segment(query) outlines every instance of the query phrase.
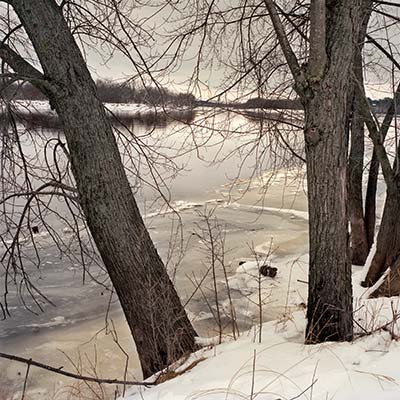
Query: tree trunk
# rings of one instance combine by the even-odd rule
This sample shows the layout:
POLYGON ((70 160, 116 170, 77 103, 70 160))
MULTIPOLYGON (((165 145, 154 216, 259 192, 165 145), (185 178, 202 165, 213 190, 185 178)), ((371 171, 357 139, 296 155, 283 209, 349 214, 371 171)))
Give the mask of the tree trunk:
POLYGON ((310 259, 309 290, 307 314, 308 322, 306 337, 306 343, 312 343, 327 341, 336 341, 351 340, 353 331, 352 316, 352 301, 351 268, 349 257, 346 204, 347 142, 345 133, 346 97, 333 92, 337 86, 326 83, 324 85, 325 90, 320 90, 313 100, 305 106, 306 128, 307 177, 308 183, 310 259), (311 138, 315 131, 319 132, 320 139, 314 143, 311 138), (331 102, 331 98, 336 98, 336 102, 331 102))
POLYGON ((370 250, 374 242, 375 235, 376 215, 376 200, 377 186, 379 174, 379 163, 375 149, 374 148, 372 155, 370 163, 368 179, 365 202, 365 224, 367 236, 368 248, 370 250))
MULTIPOLYGON (((351 229, 351 262, 355 265, 364 265, 369 253, 369 249, 366 225, 364 217, 363 194, 362 186, 363 182, 364 141, 364 121, 358 110, 357 102, 359 101, 355 95, 354 102, 354 107, 351 120, 351 146, 348 164, 348 199, 349 217, 351 229)), ((362 77, 362 69, 361 72, 361 79, 362 77)))
POLYGON ((309 79, 309 88, 298 90, 303 102, 305 113, 305 136, 306 146, 309 216, 310 256, 309 289, 307 314, 308 322, 306 333, 306 343, 315 343, 329 340, 336 341, 352 340, 353 335, 351 265, 349 255, 349 238, 347 226, 347 165, 348 143, 346 120, 348 113, 348 100, 353 89, 352 76, 355 51, 358 44, 360 30, 370 2, 337 1, 327 3, 326 30, 326 42, 327 64, 325 72, 320 80, 309 79))
MULTIPOLYGON (((398 212, 400 208, 400 178, 397 172, 397 163, 400 158, 400 148, 398 147, 393 167, 391 169, 384 147, 384 143, 386 136, 396 112, 396 106, 400 100, 400 84, 396 91, 395 96, 386 114, 381 127, 379 128, 374 124, 369 123, 370 135, 374 143, 374 150, 370 173, 371 185, 375 185, 375 193, 378 178, 379 166, 376 164, 378 159, 381 166, 387 188, 386 193, 386 198, 380 227, 377 239, 377 249, 370 266, 365 280, 361 286, 369 287, 373 286, 390 267, 390 273, 386 277, 383 284, 372 294, 375 296, 391 296, 400 294, 400 225, 398 216, 398 212)), ((369 109, 367 115, 368 118, 369 109)))
POLYGON ((386 278, 384 284, 374 292, 373 296, 389 296, 400 295, 400 242, 400 225, 399 221, 400 199, 400 191, 393 192, 388 187, 380 228, 377 239, 377 248, 367 275, 365 281, 365 286, 370 286, 374 285, 387 269, 391 268, 390 276, 386 278))
POLYGON ((59 8, 54 0, 14 0, 12 4, 32 42, 46 78, 57 91, 50 99, 52 106, 56 109, 63 126, 71 156, 72 169, 76 182, 82 208, 92 235, 118 295, 137 348, 145 378, 162 369, 195 347, 195 334, 160 258, 149 236, 139 212, 124 170, 113 132, 102 105, 96 94, 96 89, 81 53, 72 36, 59 8))
MULTIPOLYGON (((351 229, 351 262, 355 265, 364 265, 368 256, 371 245, 368 240, 368 234, 366 220, 364 215, 363 198, 363 176, 365 139, 364 138, 364 119, 361 111, 362 101, 356 89, 356 85, 364 86, 363 67, 362 52, 365 40, 366 33, 371 10, 367 10, 364 17, 355 51, 353 69, 355 78, 354 83, 353 93, 351 97, 352 106, 351 127, 351 143, 348 164, 348 200, 349 218, 351 229)), ((369 192, 368 202, 371 206, 370 201, 375 200, 373 192, 369 192)), ((372 219, 372 215, 368 214, 369 219, 368 224, 375 223, 372 219)), ((368 212, 370 213, 375 210, 369 209, 368 212)))

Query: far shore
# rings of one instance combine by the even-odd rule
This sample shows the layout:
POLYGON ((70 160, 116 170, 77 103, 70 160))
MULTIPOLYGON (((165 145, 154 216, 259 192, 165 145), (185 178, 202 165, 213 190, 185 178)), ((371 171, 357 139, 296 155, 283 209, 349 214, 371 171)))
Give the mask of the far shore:
MULTIPOLYGON (((195 117, 196 112, 193 108, 187 107, 153 107, 145 104, 125 103, 107 103, 105 106, 108 116, 114 125, 131 127, 135 123, 146 126, 164 126, 174 122, 190 123, 195 117)), ((17 100, 12 103, 12 108, 15 113, 18 122, 22 123, 30 128, 61 129, 61 124, 55 111, 51 109, 50 104, 46 101, 39 101, 17 100)), ((0 107, 0 116, 5 115, 4 108, 0 107)))
MULTIPOLYGON (((297 107, 284 107, 281 105, 276 108, 267 108, 251 107, 245 104, 214 103, 206 101, 198 101, 191 106, 176 106, 172 105, 164 106, 152 106, 147 104, 127 103, 106 103, 104 104, 110 119, 114 125, 131 127, 136 124, 144 126, 152 126, 165 127, 171 123, 178 122, 186 124, 193 122, 198 112, 204 110, 217 108, 223 111, 232 111, 253 120, 269 120, 279 122, 287 122, 294 124, 293 115, 288 116, 288 112, 298 111, 297 107)), ((23 124, 29 128, 61 129, 61 124, 57 114, 51 107, 48 101, 31 100, 16 100, 11 103, 12 109, 14 111, 17 121, 23 124)), ((0 117, 6 115, 5 110, 0 104, 0 117)))

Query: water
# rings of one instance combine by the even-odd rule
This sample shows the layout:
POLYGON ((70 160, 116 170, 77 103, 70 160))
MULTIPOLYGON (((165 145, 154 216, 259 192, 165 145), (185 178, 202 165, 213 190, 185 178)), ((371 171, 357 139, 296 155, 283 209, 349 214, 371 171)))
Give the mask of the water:
MULTIPOLYGON (((213 336, 216 332, 215 322, 211 317, 197 318, 210 313, 200 292, 192 298, 195 286, 208 269, 208 256, 199 238, 204 221, 204 215, 215 209, 213 216, 218 217, 218 225, 225 234, 225 258, 228 275, 235 270, 241 260, 251 258, 255 249, 266 252, 273 237, 274 257, 294 257, 307 252, 307 223, 303 217, 279 211, 290 208, 304 212, 306 204, 302 178, 283 171, 271 179, 267 169, 281 167, 270 157, 260 153, 261 145, 268 145, 258 138, 256 130, 249 134, 250 122, 244 118, 234 117, 229 129, 225 114, 206 122, 212 129, 193 130, 185 125, 175 124, 150 130, 142 126, 134 126, 135 137, 124 131, 125 138, 119 137, 119 145, 140 207, 152 238, 161 256, 167 265, 184 304, 190 298, 187 309, 199 334, 213 336), (153 168, 163 172, 164 183, 154 188, 153 168), (258 161, 248 153, 258 139, 258 161), (145 156, 137 146, 138 140, 147 148, 145 156), (135 173, 140 165, 140 175, 146 182, 138 181, 135 173), (164 204, 166 199, 179 216, 164 204), (153 162, 144 162, 150 154, 153 162), (270 209, 262 211, 261 205, 270 209)), ((123 377, 128 355, 128 379, 141 379, 141 373, 131 337, 117 300, 111 293, 109 282, 96 253, 91 250, 89 238, 82 229, 82 238, 88 249, 85 259, 87 270, 83 275, 76 238, 65 222, 70 221, 71 215, 63 200, 52 198, 52 205, 58 213, 45 212, 47 221, 63 250, 69 249, 69 258, 59 250, 42 225, 35 239, 37 250, 27 241, 23 256, 32 263, 27 268, 34 283, 53 304, 40 300, 42 312, 25 292, 22 298, 11 285, 8 300, 11 317, 0 323, 0 351, 27 357, 68 370, 93 374, 94 368, 100 377, 123 377), (33 264, 40 253, 40 270, 33 264)), ((66 393, 89 390, 86 386, 68 386, 73 382, 32 367, 28 387, 33 398, 64 398, 66 393)), ((23 141, 22 146, 39 173, 32 179, 35 186, 44 181, 44 153, 37 151, 56 137, 63 138, 57 131, 45 131, 23 141)), ((25 370, 25 365, 0 360, 0 386, 7 387, 10 394, 21 391, 25 370)), ((283 310, 278 306, 266 310, 266 320, 275 318, 283 310)), ((243 318, 239 321, 243 330, 251 325, 251 319, 243 318)), ((223 271, 218 271, 218 281, 222 280, 223 271)), ((54 158, 48 163, 54 172, 54 158)), ((113 397, 109 391, 104 397, 113 397)), ((205 287, 211 281, 207 277, 205 287)))

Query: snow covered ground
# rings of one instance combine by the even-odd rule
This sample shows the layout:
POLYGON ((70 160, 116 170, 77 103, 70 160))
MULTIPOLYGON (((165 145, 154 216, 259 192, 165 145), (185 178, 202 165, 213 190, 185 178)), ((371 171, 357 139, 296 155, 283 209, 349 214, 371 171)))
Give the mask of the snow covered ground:
MULTIPOLYGON (((355 321, 358 339, 351 343, 329 343, 313 346, 305 346, 303 342, 305 327, 305 305, 307 298, 307 250, 296 241, 296 260, 292 255, 278 258, 271 250, 270 241, 254 247, 259 259, 235 266, 235 272, 228 280, 232 295, 232 300, 238 321, 252 319, 256 324, 252 331, 242 332, 238 340, 234 341, 228 334, 221 345, 210 345, 216 341, 212 339, 199 339, 208 346, 194 354, 177 369, 178 376, 156 387, 145 389, 131 388, 125 398, 129 400, 177 399, 275 399, 341 399, 400 399, 400 369, 397 365, 400 355, 399 342, 392 340, 399 335, 399 326, 394 320, 400 312, 399 298, 367 300, 363 289, 359 285, 364 273, 364 269, 356 268, 354 273, 355 321), (259 278, 258 267, 264 263, 270 263, 279 270, 275 278, 259 278), (260 305, 264 315, 278 315, 277 320, 265 322, 259 326, 260 305)), ((285 188, 285 196, 271 188, 268 199, 275 199, 271 207, 256 206, 250 201, 243 201, 265 183, 261 182, 259 186, 252 187, 253 192, 245 194, 239 203, 228 205, 235 210, 263 210, 269 213, 289 215, 290 219, 307 220, 307 215, 302 206, 298 209, 289 209, 300 195, 288 196, 289 188, 285 188)), ((115 113, 132 113, 151 112, 152 108, 136 104, 122 105, 106 105, 115 113)), ((20 102, 16 105, 24 111, 34 107, 38 113, 52 113, 47 102, 35 102, 31 104, 20 102)), ((178 201, 175 207, 181 211, 195 209, 202 203, 178 201)), ((230 303, 225 301, 221 306, 224 312, 229 315, 230 303)), ((195 321, 201 318, 208 319, 210 315, 190 315, 195 321)), ((241 244, 251 239, 250 233, 246 232, 241 244)), ((287 173, 277 177, 286 185, 287 173)), ((107 360, 107 367, 116 364, 116 360, 107 360)), ((57 316, 51 323, 65 323, 57 316)), ((103 376, 114 375, 107 368, 103 376)), ((293 185, 294 193, 299 191, 299 185, 293 185)), ((290 242, 286 239, 285 250, 290 242)))
MULTIPOLYGON (((235 341, 227 336, 222 344, 214 345, 213 340, 198 339, 206 347, 194 354, 176 369, 178 376, 154 387, 145 389, 131 388, 126 395, 125 400, 178 400, 205 399, 210 400, 257 399, 264 400, 293 399, 323 400, 329 399, 350 400, 356 399, 391 400, 400 399, 400 369, 397 364, 400 357, 400 343, 395 340, 399 333, 399 325, 396 321, 400 309, 399 298, 385 299, 364 299, 365 293, 359 284, 365 272, 363 268, 356 268, 354 273, 355 315, 357 339, 351 343, 327 343, 309 346, 303 345, 306 322, 303 302, 306 295, 306 286, 302 281, 307 273, 305 255, 294 263, 280 262, 278 275, 275 279, 263 278, 261 286, 262 296, 270 299, 263 307, 273 305, 275 301, 285 299, 287 309, 278 320, 262 324, 255 326, 252 330, 242 333, 239 339, 235 341)), ((232 289, 240 290, 248 301, 235 304, 238 317, 245 312, 257 314, 257 301, 259 292, 257 262, 251 261, 238 267, 236 273, 229 281, 232 289)))
MULTIPOLYGON (((151 114, 171 111, 176 111, 178 107, 174 107, 173 110, 167 107, 153 107, 145 104, 127 103, 108 103, 104 105, 110 112, 119 116, 130 115, 130 116, 151 114)), ((34 113, 46 115, 57 115, 51 108, 48 101, 44 101, 16 100, 12 104, 16 111, 23 115, 29 113, 34 113)), ((185 108, 181 109, 185 111, 185 108)))

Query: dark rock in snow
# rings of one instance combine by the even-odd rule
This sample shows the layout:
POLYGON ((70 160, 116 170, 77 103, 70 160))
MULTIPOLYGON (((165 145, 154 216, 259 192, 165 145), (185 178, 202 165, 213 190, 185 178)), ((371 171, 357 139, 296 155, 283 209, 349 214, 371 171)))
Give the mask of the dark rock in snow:
POLYGON ((269 277, 274 278, 277 274, 278 269, 269 265, 262 265, 259 269, 259 271, 261 275, 269 277))

